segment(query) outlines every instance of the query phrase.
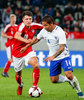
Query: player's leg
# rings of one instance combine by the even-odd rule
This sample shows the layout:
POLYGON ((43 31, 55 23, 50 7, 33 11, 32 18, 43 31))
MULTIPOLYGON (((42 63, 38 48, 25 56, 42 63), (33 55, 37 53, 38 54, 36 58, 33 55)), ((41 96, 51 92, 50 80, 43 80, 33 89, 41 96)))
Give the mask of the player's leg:
POLYGON ((13 57, 14 69, 16 73, 15 76, 15 78, 18 84, 17 91, 17 95, 22 95, 23 84, 22 81, 22 69, 24 66, 24 58, 19 58, 13 57))
POLYGON ((52 83, 61 83, 69 81, 67 77, 59 74, 61 74, 61 60, 57 60, 59 61, 51 61, 50 64, 50 79, 52 83))
POLYGON ((7 62, 1 75, 5 77, 9 77, 8 72, 9 69, 12 62, 13 62, 12 57, 12 46, 10 46, 6 49, 7 53, 8 61, 7 62))
POLYGON ((61 75, 57 75, 55 76, 50 76, 50 79, 52 83, 60 83, 69 82, 69 79, 65 76, 61 75))
POLYGON ((33 79, 33 86, 37 86, 39 80, 40 72, 38 61, 37 56, 36 58, 36 53, 33 51, 32 51, 26 55, 25 58, 25 65, 29 64, 33 67, 33 71, 32 75, 33 79))
POLYGON ((79 97, 80 98, 84 98, 83 94, 80 87, 79 83, 77 79, 72 73, 72 71, 66 71, 65 73, 66 77, 70 80, 70 82, 73 87, 74 88, 75 88, 79 97))
MULTIPOLYGON (((33 68, 33 75, 32 73, 33 81, 33 88, 35 88, 36 90, 39 79, 40 75, 40 70, 37 57, 33 57, 29 60, 28 64, 30 64, 33 68)), ((40 95, 43 94, 42 90, 40 95)))
POLYGON ((17 95, 22 95, 23 84, 22 81, 22 70, 18 72, 16 72, 15 77, 16 80, 18 84, 17 93, 17 95))
POLYGON ((73 88, 75 88, 79 97, 83 97, 83 94, 80 88, 80 87, 79 83, 77 79, 72 73, 73 70, 71 64, 70 58, 66 58, 61 62, 63 63, 61 63, 64 70, 64 72, 66 76, 70 81, 70 85, 71 84, 73 88))
POLYGON ((30 64, 33 68, 33 75, 32 73, 33 79, 33 86, 37 86, 39 79, 40 74, 40 70, 37 57, 33 57, 29 60, 28 64, 30 64))

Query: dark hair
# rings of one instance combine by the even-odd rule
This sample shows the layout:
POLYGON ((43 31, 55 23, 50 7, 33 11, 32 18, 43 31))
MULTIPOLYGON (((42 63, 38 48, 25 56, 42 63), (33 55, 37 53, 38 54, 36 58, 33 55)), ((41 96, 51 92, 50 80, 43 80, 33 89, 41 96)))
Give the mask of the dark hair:
POLYGON ((47 22, 49 24, 53 23, 54 25, 54 21, 53 17, 52 17, 48 15, 46 16, 44 16, 42 20, 42 22, 47 22))
POLYGON ((24 11, 22 14, 22 19, 25 15, 30 16, 32 17, 33 15, 31 11, 24 11))

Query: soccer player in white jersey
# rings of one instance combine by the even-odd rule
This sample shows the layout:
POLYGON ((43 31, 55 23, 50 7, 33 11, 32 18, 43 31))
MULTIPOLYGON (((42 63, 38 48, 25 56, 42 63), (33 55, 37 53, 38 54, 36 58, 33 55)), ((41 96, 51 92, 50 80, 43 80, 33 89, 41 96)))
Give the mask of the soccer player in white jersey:
POLYGON ((44 27, 37 36, 37 37, 34 38, 31 43, 26 45, 26 46, 22 48, 20 52, 23 53, 29 46, 34 44, 41 40, 43 38, 45 39, 49 48, 49 55, 46 59, 45 57, 45 62, 50 61, 50 78, 52 83, 58 83, 69 82, 72 87, 76 89, 77 93, 79 98, 84 98, 83 94, 80 88, 79 83, 77 79, 72 73, 73 69, 72 70, 71 62, 68 49, 66 43, 66 38, 65 33, 62 29, 61 27, 54 25, 54 21, 52 17, 50 16, 45 16, 42 21, 42 23, 44 27), (66 76, 60 75, 61 73, 61 69, 63 68, 65 75, 66 76))

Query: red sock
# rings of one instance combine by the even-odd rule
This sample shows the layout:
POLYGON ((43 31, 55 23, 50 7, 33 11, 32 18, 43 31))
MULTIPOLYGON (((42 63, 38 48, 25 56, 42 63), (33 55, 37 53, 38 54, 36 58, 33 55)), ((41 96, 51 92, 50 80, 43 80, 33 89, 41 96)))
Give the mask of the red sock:
POLYGON ((15 73, 15 78, 18 84, 21 85, 22 85, 22 75, 19 79, 15 73))
POLYGON ((9 60, 6 64, 4 70, 2 71, 7 73, 10 67, 11 63, 9 60))
POLYGON ((37 84, 39 80, 40 73, 40 69, 33 69, 33 86, 37 86, 37 84))

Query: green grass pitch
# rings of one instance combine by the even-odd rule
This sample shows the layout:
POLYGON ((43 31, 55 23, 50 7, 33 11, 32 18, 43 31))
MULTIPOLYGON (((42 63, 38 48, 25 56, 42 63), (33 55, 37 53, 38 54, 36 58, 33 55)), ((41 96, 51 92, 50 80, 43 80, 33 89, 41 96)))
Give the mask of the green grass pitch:
MULTIPOLYGON (((40 87, 43 92, 43 94, 38 98, 33 98, 29 97, 28 92, 29 89, 32 85, 32 68, 27 68, 23 69, 23 72, 22 73, 24 86, 23 89, 23 94, 20 96, 17 95, 16 92, 18 84, 16 83, 15 78, 15 73, 13 68, 10 68, 9 72, 9 76, 11 77, 7 78, 3 77, 0 75, 0 100, 84 100, 83 98, 81 99, 79 99, 77 95, 75 90, 73 89, 72 88, 66 81, 66 83, 54 84, 50 82, 49 71, 49 69, 45 68, 46 69, 42 68, 41 69, 40 74, 40 78, 38 86, 40 87)), ((84 93, 84 69, 74 69, 74 72, 73 72, 76 77, 78 78, 80 85, 81 88, 84 93)), ((0 73, 2 72, 3 68, 0 68, 0 73)))

